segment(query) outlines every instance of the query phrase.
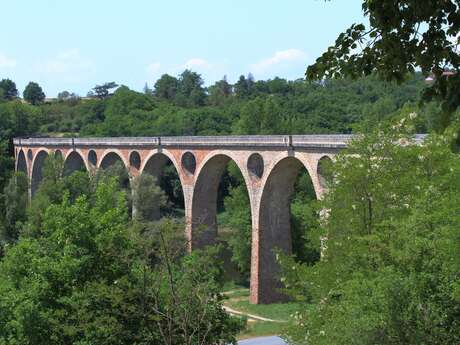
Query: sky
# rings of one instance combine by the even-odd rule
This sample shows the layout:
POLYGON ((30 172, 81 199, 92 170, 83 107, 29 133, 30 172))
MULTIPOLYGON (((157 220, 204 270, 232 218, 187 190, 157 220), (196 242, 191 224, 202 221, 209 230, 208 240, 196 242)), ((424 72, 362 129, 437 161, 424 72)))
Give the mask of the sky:
POLYGON ((95 85, 110 81, 125 85, 135 90, 141 90, 147 82, 151 87, 164 72, 176 76, 187 68, 200 73, 207 86, 225 76, 233 84, 241 74, 252 73, 256 79, 268 79, 277 76, 289 79, 302 78, 307 66, 320 56, 325 49, 335 41, 337 35, 353 23, 364 21, 361 9, 362 0, 182 0, 74 0, 0 0, 1 10, 2 34, 0 40, 0 79, 9 78, 15 81, 20 93, 29 81, 39 82, 48 97, 55 97, 58 92, 65 90, 84 96, 95 85))

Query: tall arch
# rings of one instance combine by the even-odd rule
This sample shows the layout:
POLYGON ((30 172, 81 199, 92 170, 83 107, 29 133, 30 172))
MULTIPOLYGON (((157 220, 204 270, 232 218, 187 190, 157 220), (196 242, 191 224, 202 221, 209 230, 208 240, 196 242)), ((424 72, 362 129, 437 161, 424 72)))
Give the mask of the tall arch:
POLYGON ((43 169, 44 163, 46 159, 48 156, 48 152, 44 150, 42 150, 37 153, 33 161, 31 180, 31 193, 32 197, 34 196, 43 178, 43 169))
POLYGON ((68 176, 77 171, 84 171, 86 170, 86 166, 84 160, 80 154, 76 151, 72 151, 66 158, 64 164, 64 168, 63 170, 64 176, 68 176))
MULTIPOLYGON (((191 248, 199 248, 209 244, 215 244, 217 232, 217 203, 218 191, 220 182, 229 162, 232 161, 237 165, 240 172, 244 175, 241 168, 233 158, 226 154, 222 153, 218 153, 207 160, 197 173, 198 175, 195 182, 193 191, 190 232, 191 248)), ((244 179, 246 190, 249 191, 246 179, 244 179)))
POLYGON ((28 176, 28 172, 27 163, 23 150, 20 150, 17 157, 16 171, 24 173, 27 177, 28 176))
POLYGON ((252 265, 257 265, 256 269, 253 269, 251 280, 251 285, 253 289, 257 289, 257 293, 253 293, 253 303, 271 303, 282 300, 286 298, 277 290, 282 286, 279 277, 280 270, 276 258, 275 248, 287 254, 292 254, 291 214, 290 209, 291 199, 294 189, 296 178, 302 169, 308 170, 298 158, 292 157, 285 157, 278 162, 271 170, 263 186, 258 215, 258 238, 254 240, 256 247, 256 253, 253 248, 253 259, 258 261, 252 265))
MULTIPOLYGON (((156 181, 168 198, 171 205, 175 205, 180 211, 174 210, 170 213, 176 217, 183 216, 182 212, 185 212, 185 204, 184 206, 185 199, 184 190, 179 172, 172 156, 168 155, 163 152, 155 152, 148 157, 141 168, 141 172, 140 176, 143 176, 147 174, 155 177, 156 181)), ((150 219, 155 220, 159 219, 162 215, 159 208, 156 210, 152 209, 153 214, 150 219)))

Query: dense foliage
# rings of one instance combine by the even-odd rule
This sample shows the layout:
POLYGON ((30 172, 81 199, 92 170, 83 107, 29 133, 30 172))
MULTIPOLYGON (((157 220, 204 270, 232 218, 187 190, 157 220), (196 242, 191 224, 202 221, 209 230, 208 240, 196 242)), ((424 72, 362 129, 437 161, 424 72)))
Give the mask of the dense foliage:
MULTIPOLYGON (((219 261, 216 247, 185 256, 187 245, 180 225, 170 222, 155 224, 138 220, 131 224, 129 220, 126 194, 116 178, 104 172, 92 177, 80 172, 64 177, 62 173, 62 159, 52 156, 47 159, 43 181, 28 211, 28 219, 22 214, 17 216, 26 222, 16 235, 17 244, 5 246, 5 255, 0 263, 0 344, 166 344, 226 344, 235 342, 235 335, 242 327, 241 321, 228 316, 222 308, 219 261)), ((18 175, 11 183, 17 183, 16 189, 8 187, 9 194, 15 194, 14 200, 22 201, 28 195, 18 175)), ((143 197, 142 202, 150 204, 152 210, 158 201, 143 197)), ((25 205, 18 203, 13 207, 17 212, 25 205)), ((149 185, 150 180, 141 185, 149 185)))
POLYGON ((389 128, 382 128, 357 140, 345 151, 338 156, 333 168, 334 177, 323 205, 328 212, 323 219, 319 235, 327 240, 323 252, 323 259, 313 266, 295 263, 291 258, 284 258, 286 290, 293 296, 305 302, 304 306, 295 316, 297 325, 289 330, 286 336, 293 344, 339 344, 458 344, 460 340, 460 278, 460 261, 457 253, 460 248, 460 157, 450 150, 449 144, 455 137, 448 133, 442 136, 432 135, 422 145, 412 142, 410 138, 414 127, 411 119, 417 114, 411 113, 389 128))
POLYGON ((362 0, 362 11, 369 21, 368 25, 355 23, 339 35, 335 43, 307 69, 306 75, 311 81, 326 78, 360 77, 377 73, 385 80, 394 80, 401 82, 419 68, 425 76, 432 74, 433 85, 425 91, 423 101, 429 101, 436 99, 441 102, 443 112, 439 114, 439 120, 445 122, 460 105, 459 89, 460 83, 460 55, 458 47, 460 42, 460 4, 458 0, 444 0, 440 1, 424 0, 362 0))

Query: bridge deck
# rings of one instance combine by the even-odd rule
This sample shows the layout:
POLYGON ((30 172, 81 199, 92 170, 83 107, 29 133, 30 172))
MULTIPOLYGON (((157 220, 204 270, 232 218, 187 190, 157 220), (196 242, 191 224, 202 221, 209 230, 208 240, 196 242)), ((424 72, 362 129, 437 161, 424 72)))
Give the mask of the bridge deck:
POLYGON ((260 135, 254 136, 187 136, 141 137, 126 137, 62 138, 14 138, 14 144, 18 146, 119 146, 213 146, 224 147, 251 146, 276 147, 284 147, 288 146, 299 147, 330 147, 341 148, 346 147, 348 141, 352 139, 353 135, 335 134, 337 135, 276 135, 264 136, 260 135))

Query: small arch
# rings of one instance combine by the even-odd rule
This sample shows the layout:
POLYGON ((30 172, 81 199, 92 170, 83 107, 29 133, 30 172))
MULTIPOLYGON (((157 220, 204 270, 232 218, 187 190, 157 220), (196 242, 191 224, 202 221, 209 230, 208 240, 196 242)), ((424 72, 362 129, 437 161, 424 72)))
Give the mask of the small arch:
POLYGON ((72 151, 65 159, 63 172, 64 176, 68 176, 77 171, 84 171, 86 170, 86 166, 84 160, 80 154, 76 151, 72 151))
POLYGON ((28 161, 32 161, 33 157, 33 154, 32 149, 28 149, 27 156, 27 158, 30 160, 28 161))
POLYGON ((98 159, 96 152, 94 150, 90 150, 88 153, 88 160, 90 164, 94 167, 98 166, 97 165, 97 157, 98 159))
POLYGON ((135 168, 135 169, 139 170, 139 169, 141 165, 141 159, 140 154, 136 151, 132 151, 130 154, 129 158, 130 166, 135 168))
POLYGON ((181 158, 181 162, 183 169, 187 172, 192 175, 195 173, 196 167, 196 159, 192 152, 188 151, 184 153, 181 158))
POLYGON ((255 177, 255 178, 259 179, 263 176, 264 170, 264 161, 262 156, 258 153, 253 153, 248 159, 247 163, 247 167, 251 177, 255 177))
POLYGON ((63 158, 63 155, 61 150, 57 149, 54 151, 54 153, 55 157, 61 159, 63 158))
POLYGON ((47 151, 43 150, 37 153, 33 161, 32 171, 31 182, 31 192, 32 196, 34 196, 43 178, 43 169, 44 163, 46 159, 49 155, 47 151))
POLYGON ((322 190, 323 191, 327 190, 328 185, 332 182, 333 178, 332 165, 332 159, 328 156, 326 155, 321 157, 318 161, 317 168, 317 174, 319 183, 322 190))
POLYGON ((20 150, 17 157, 16 170, 18 172, 22 172, 27 176, 28 176, 28 172, 27 163, 23 150, 20 150))
POLYGON ((114 151, 110 151, 105 154, 101 160, 100 164, 100 168, 105 169, 106 169, 112 166, 118 162, 120 162, 126 169, 126 165, 120 154, 114 151))

